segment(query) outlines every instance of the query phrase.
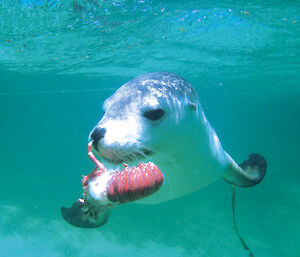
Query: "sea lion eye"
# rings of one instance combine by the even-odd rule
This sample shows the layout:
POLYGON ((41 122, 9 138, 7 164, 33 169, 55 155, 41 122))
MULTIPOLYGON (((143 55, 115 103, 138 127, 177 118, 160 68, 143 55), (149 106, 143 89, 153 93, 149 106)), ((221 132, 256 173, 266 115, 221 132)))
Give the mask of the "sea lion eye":
POLYGON ((144 117, 150 120, 155 121, 161 119, 165 113, 164 110, 160 109, 157 109, 153 110, 145 111, 143 114, 144 117))

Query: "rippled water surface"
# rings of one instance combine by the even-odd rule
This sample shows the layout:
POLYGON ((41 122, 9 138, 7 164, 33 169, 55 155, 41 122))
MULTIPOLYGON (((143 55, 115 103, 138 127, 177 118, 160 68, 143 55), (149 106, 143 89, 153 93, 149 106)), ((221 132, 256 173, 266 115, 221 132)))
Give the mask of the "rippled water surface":
POLYGON ((86 153, 88 133, 102 116, 102 102, 124 83, 136 76, 147 72, 163 70, 177 73, 189 81, 196 89, 207 117, 216 130, 226 150, 240 163, 253 151, 264 155, 268 162, 268 174, 261 184, 253 188, 237 190, 237 220, 241 233, 256 256, 300 257, 300 116, 300 1, 153 1, 103 1, 83 0, 65 1, 1 0, 0 5, 0 108, 1 176, 0 249, 3 256, 109 256, 173 256, 238 257, 247 256, 233 229, 231 210, 231 186, 220 180, 199 191, 175 200, 156 205, 126 204, 114 210, 108 223, 101 228, 92 230, 72 227, 61 218, 59 207, 71 204, 81 193, 81 175, 89 173, 93 167, 86 153))

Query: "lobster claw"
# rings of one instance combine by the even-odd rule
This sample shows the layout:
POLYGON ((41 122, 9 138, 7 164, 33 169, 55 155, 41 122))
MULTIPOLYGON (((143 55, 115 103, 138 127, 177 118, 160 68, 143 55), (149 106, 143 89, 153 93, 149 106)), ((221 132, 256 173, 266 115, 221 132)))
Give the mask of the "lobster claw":
POLYGON ((82 228, 96 228, 101 226, 105 224, 108 220, 110 213, 110 211, 111 207, 107 206, 105 206, 95 205, 93 201, 85 200, 84 203, 79 201, 73 203, 71 207, 67 208, 65 207, 61 207, 61 213, 65 221, 74 226, 82 228))

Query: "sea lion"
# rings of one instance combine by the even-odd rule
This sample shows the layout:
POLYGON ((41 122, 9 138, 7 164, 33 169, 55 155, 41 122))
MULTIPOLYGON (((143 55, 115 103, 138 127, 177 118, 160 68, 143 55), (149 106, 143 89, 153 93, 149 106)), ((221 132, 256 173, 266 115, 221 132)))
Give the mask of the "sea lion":
MULTIPOLYGON (((123 162, 132 165, 136 165, 142 161, 151 161, 158 165, 164 176, 164 183, 159 190, 150 196, 137 201, 139 203, 155 204, 183 196, 208 185, 221 177, 226 181, 237 186, 248 187, 255 185, 263 179, 266 171, 266 160, 259 154, 250 154, 248 160, 238 165, 229 154, 225 152, 215 131, 207 119, 199 102, 197 93, 189 83, 178 75, 167 72, 154 72, 139 76, 123 85, 110 97, 103 103, 104 115, 90 133, 89 139, 93 141, 94 150, 104 162, 106 166, 113 170, 119 170, 123 162)), ((94 227, 85 216, 83 225, 83 218, 79 208, 77 204, 73 209, 62 209, 64 218, 71 224, 86 227, 94 227)), ((107 212, 103 212, 103 217, 97 215, 98 221, 94 222, 95 227, 105 223, 108 216, 107 212)))

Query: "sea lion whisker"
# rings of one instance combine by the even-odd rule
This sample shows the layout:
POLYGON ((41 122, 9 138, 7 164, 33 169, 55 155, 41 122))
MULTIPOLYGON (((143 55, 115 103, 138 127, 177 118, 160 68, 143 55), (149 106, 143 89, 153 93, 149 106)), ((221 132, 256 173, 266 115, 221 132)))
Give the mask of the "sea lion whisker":
POLYGON ((163 158, 163 160, 167 161, 167 162, 172 164, 176 166, 178 166, 178 163, 169 156, 167 154, 163 153, 160 151, 156 149, 154 148, 156 147, 151 147, 144 145, 142 145, 142 149, 145 149, 152 152, 153 153, 158 155, 163 158))

